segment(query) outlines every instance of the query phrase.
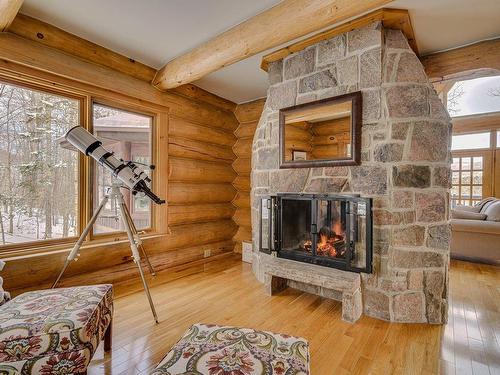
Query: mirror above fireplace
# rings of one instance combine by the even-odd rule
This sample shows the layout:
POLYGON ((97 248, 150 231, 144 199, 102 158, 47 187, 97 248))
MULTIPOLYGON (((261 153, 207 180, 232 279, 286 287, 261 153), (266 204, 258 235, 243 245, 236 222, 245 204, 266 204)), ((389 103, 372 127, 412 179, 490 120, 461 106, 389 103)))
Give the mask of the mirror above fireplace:
POLYGON ((297 168, 356 165, 360 165, 361 131, 362 103, 361 91, 286 108, 281 110, 279 118, 280 124, 280 168, 297 168))

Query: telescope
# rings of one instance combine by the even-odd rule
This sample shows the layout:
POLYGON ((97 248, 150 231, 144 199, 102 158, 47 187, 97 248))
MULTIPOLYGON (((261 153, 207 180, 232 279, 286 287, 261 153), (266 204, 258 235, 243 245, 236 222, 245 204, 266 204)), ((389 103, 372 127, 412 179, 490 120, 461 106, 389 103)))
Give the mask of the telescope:
MULTIPOLYGON (((150 191, 148 184, 152 181, 143 170, 134 162, 116 158, 113 152, 108 151, 102 146, 102 142, 81 126, 77 126, 70 129, 59 141, 61 147, 72 150, 79 151, 95 160, 101 165, 109 170, 114 178, 108 193, 103 198, 70 252, 59 274, 51 288, 55 288, 71 261, 77 260, 80 249, 94 224, 109 200, 116 202, 113 206, 118 208, 118 215, 121 220, 130 244, 133 259, 137 266, 143 285, 155 322, 158 323, 158 318, 150 292, 141 265, 141 252, 144 257, 151 273, 154 277, 155 273, 147 255, 138 232, 120 189, 127 188, 135 195, 141 192, 155 203, 160 205, 166 202, 150 191)), ((155 169, 152 164, 149 169, 155 169)))
MULTIPOLYGON (((155 203, 159 205, 166 203, 152 192, 148 186, 151 180, 143 170, 137 166, 137 164, 131 161, 126 161, 116 158, 113 152, 108 151, 102 146, 102 142, 81 126, 75 126, 65 134, 64 139, 81 152, 91 157, 104 167, 110 170, 113 176, 121 181, 131 190, 132 194, 143 193, 155 203)), ((154 166, 150 166, 150 169, 154 169, 154 166)))

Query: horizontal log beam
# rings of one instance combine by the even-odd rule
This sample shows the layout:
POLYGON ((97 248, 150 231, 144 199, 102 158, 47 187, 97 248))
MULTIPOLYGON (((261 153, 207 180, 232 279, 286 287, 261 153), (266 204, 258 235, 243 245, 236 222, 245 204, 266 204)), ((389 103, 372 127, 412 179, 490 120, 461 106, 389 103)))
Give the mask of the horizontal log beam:
POLYGON ((198 160, 231 163, 235 160, 236 157, 231 148, 227 146, 223 146, 197 141, 191 139, 171 136, 168 140, 169 148, 169 156, 194 159, 198 160))
POLYGON ((23 0, 0 0, 0 32, 4 32, 10 27, 18 12, 21 7, 23 0))
POLYGON ((275 6, 245 21, 183 55, 171 61, 158 71, 153 82, 156 87, 163 90, 170 89, 192 82, 221 68, 242 60, 264 51, 328 26, 348 19, 385 5, 393 0, 353 0, 349 1, 339 0, 284 0, 275 6))
POLYGON ((231 202, 235 195, 236 191, 231 184, 206 184, 194 183, 174 182, 170 182, 168 188, 168 200, 169 204, 210 203, 216 203, 231 202))
POLYGON ((236 174, 231 167, 231 166, 225 163, 219 163, 202 161, 198 160, 169 157, 169 182, 186 182, 209 183, 231 183, 236 176, 236 174))
POLYGON ((210 127, 206 125, 197 123, 183 119, 179 117, 171 116, 169 122, 169 135, 175 137, 180 137, 197 141, 208 142, 213 144, 231 147, 235 144, 236 138, 232 133, 226 130, 217 128, 210 127))
POLYGON ((421 57, 421 61, 430 80, 434 82, 457 79, 469 75, 475 71, 482 70, 493 70, 498 74, 500 71, 500 38, 484 41, 451 50, 436 53, 421 57))
POLYGON ((175 225, 191 223, 206 222, 210 221, 230 219, 233 215, 235 211, 235 207, 230 203, 221 203, 215 204, 211 203, 209 204, 179 205, 170 205, 168 212, 168 221, 169 225, 175 225))

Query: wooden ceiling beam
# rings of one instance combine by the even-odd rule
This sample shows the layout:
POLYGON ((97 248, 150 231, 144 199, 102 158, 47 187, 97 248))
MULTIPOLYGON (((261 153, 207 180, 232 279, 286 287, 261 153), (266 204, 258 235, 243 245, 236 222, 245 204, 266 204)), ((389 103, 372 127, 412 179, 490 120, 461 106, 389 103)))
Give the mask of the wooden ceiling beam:
POLYGON ((375 22, 382 22, 384 27, 388 28, 402 30, 414 52, 418 55, 418 50, 408 10, 383 8, 379 9, 360 17, 309 37, 273 52, 264 56, 261 63, 261 68, 266 71, 268 70, 268 65, 272 62, 280 60, 293 53, 303 50, 308 47, 320 42, 351 31, 357 29, 364 27, 375 22))
POLYGON ((0 0, 0 31, 3 32, 7 30, 13 21, 22 5, 23 0, 0 0))
POLYGON ((195 48, 189 52, 172 60, 161 69, 157 73, 153 83, 156 87, 163 90, 170 89, 196 80, 223 67, 230 65, 264 51, 326 27, 383 6, 394 0, 284 0, 275 6, 249 19, 195 48))
POLYGON ((466 78, 481 70, 500 73, 500 38, 497 39, 489 40, 454 49, 436 53, 421 57, 421 61, 430 80, 436 82, 440 81, 453 80, 466 78))

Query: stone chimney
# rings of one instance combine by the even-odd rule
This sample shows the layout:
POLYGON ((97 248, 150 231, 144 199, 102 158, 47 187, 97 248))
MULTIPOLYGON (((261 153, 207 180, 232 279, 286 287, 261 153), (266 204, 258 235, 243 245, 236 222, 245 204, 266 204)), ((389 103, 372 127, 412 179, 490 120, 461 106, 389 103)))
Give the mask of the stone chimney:
POLYGON ((253 242, 254 246, 253 263, 255 276, 263 282, 262 267, 270 256, 259 252, 259 196, 281 192, 336 193, 357 193, 364 197, 372 197, 374 202, 374 257, 372 274, 362 274, 362 296, 365 314, 388 321, 442 323, 446 321, 448 292, 449 245, 450 238, 449 209, 451 122, 446 110, 426 76, 423 67, 400 31, 384 29, 380 22, 321 42, 269 65, 270 86, 265 107, 254 137, 253 145, 251 186, 253 242), (278 110, 282 108, 348 93, 359 90, 363 93, 362 161, 360 166, 295 169, 278 169, 278 110))

